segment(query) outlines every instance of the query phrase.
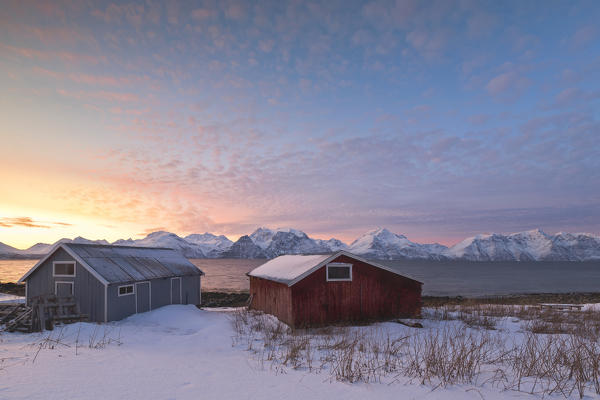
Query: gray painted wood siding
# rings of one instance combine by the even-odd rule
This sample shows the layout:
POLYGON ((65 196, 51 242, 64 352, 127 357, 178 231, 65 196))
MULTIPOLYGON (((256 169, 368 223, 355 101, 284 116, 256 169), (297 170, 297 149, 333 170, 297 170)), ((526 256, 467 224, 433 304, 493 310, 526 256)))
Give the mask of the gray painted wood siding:
POLYGON ((109 285, 107 289, 108 297, 108 321, 114 321, 122 319, 136 313, 136 297, 135 292, 131 294, 122 296, 118 296, 118 288, 123 285, 134 284, 134 282, 126 283, 109 285))
POLYGON ((56 249, 58 250, 41 265, 28 277, 27 290, 27 300, 40 295, 54 294, 56 281, 74 283, 74 296, 78 300, 81 313, 89 315, 89 321, 98 322, 104 322, 104 285, 100 282, 80 264, 76 261, 75 272, 75 277, 53 277, 53 261, 75 261, 67 252, 62 249, 56 249))
MULTIPOLYGON (((54 294, 56 282, 74 282, 74 295, 78 302, 82 313, 89 315, 89 321, 96 322, 105 322, 104 308, 105 304, 105 286, 83 267, 80 263, 76 262, 75 271, 75 277, 53 277, 53 261, 76 261, 65 250, 59 248, 27 278, 27 296, 28 300, 33 297, 43 295, 54 294)), ((136 313, 136 294, 118 296, 118 287, 130 284, 135 285, 135 281, 111 284, 106 287, 107 299, 107 321, 113 321, 122 319, 136 313)), ((171 304, 171 277, 150 280, 150 289, 151 295, 150 302, 151 310, 171 304)), ((181 304, 200 304, 201 294, 200 276, 181 276, 181 304)))
MULTIPOLYGON (((136 313, 136 294, 118 296, 118 287, 131 284, 135 286, 135 282, 110 284, 107 289, 108 295, 108 321, 114 321, 122 319, 136 313)), ((150 280, 151 306, 152 310, 171 304, 171 278, 161 278, 150 280)), ((199 276, 181 276, 182 304, 200 304, 200 280, 199 276)))
POLYGON ((165 278, 163 279, 157 279, 152 281, 151 294, 151 302, 152 310, 166 305, 171 305, 170 288, 170 278, 165 278))
POLYGON ((183 276, 182 279, 182 291, 181 296, 182 300, 182 304, 189 304, 200 305, 200 276, 183 276))

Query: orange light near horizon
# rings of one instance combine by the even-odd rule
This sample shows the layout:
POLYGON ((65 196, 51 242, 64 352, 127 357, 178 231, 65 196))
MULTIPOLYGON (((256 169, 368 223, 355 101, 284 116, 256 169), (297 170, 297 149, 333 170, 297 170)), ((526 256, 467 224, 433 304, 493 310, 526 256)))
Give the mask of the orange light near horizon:
POLYGON ((0 242, 19 249, 26 249, 37 243, 52 243, 62 238, 73 238, 79 236, 94 239, 116 240, 131 232, 131 227, 123 226, 118 228, 103 221, 76 216, 34 209, 20 208, 0 204, 1 213, 0 220, 0 242))

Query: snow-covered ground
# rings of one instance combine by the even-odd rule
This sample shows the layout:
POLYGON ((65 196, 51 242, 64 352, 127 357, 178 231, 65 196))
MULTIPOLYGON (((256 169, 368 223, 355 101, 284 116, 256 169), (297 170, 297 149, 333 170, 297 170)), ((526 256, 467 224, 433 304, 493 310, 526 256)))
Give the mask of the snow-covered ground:
POLYGON ((0 303, 24 303, 25 301, 25 297, 8 294, 4 293, 0 293, 0 303))
POLYGON ((600 312, 600 304, 585 304, 582 309, 584 311, 593 311, 600 312))
MULTIPOLYGON (((487 399, 542 398, 540 396, 496 388, 490 385, 458 385, 434 388, 430 385, 420 385, 418 380, 399 379, 395 382, 373 383, 347 383, 335 381, 325 370, 318 373, 290 368, 274 368, 268 363, 260 363, 254 354, 233 338, 237 335, 231 324, 232 310, 207 311, 191 306, 174 305, 130 317, 122 321, 106 324, 79 323, 56 329, 52 332, 28 334, 0 333, 0 399, 90 399, 94 398, 123 399, 348 399, 487 399)), ((415 333, 415 329, 393 323, 383 323, 372 326, 352 329, 380 329, 399 336, 415 333)), ((510 333, 519 330, 518 322, 508 317, 499 328, 510 333)), ((426 329, 435 329, 441 324, 458 322, 423 320, 426 329)), ((586 396, 593 396, 589 390, 586 396)))

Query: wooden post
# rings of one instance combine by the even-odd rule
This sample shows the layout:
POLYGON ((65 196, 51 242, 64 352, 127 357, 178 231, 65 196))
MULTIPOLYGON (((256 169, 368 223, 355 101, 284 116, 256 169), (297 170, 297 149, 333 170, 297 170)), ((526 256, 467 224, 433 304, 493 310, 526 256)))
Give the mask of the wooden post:
POLYGON ((38 302, 37 307, 38 311, 39 331, 43 331, 45 327, 45 313, 44 306, 42 302, 38 302))
POLYGON ((39 326, 38 322, 39 322, 38 316, 38 312, 37 308, 33 302, 31 304, 31 332, 35 332, 39 331, 39 326))

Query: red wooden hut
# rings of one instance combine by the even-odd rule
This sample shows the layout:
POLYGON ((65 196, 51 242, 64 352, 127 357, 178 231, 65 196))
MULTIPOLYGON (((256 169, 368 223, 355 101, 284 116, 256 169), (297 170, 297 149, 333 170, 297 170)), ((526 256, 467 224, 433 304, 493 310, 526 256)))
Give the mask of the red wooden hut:
POLYGON ((404 276, 394 269, 364 259, 345 251, 340 251, 334 254, 318 255, 284 255, 271 260, 248 273, 250 280, 250 309, 260 310, 273 315, 292 327, 315 326, 343 322, 381 320, 404 317, 412 317, 420 315, 422 282, 404 276))

